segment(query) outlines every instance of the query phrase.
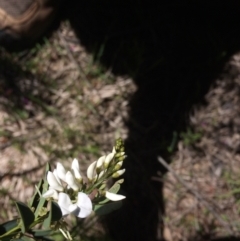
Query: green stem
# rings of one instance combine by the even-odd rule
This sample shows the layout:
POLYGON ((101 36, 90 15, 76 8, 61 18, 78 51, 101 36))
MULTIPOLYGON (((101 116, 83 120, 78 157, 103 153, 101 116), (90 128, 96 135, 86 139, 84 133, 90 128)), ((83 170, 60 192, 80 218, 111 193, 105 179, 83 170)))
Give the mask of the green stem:
MULTIPOLYGON (((21 231, 20 222, 18 225, 7 232, 0 236, 0 239, 8 236, 14 235, 21 231)), ((41 220, 44 219, 46 215, 45 216, 39 217, 35 220, 34 221, 29 227, 29 231, 31 229, 37 224, 43 221, 41 220)))
POLYGON ((15 232, 17 232, 19 228, 20 231, 20 225, 18 225, 18 226, 13 228, 4 234, 0 236, 0 238, 2 238, 15 234, 15 232))

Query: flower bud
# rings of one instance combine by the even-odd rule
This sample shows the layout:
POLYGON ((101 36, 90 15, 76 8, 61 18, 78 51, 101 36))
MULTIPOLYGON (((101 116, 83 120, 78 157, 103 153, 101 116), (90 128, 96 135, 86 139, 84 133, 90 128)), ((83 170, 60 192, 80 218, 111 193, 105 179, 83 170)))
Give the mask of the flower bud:
POLYGON ((124 196, 119 194, 117 194, 113 193, 106 191, 105 197, 112 201, 119 201, 127 197, 124 196))
POLYGON ((114 168, 114 171, 117 171, 122 167, 123 161, 121 161, 117 163, 114 168))
POLYGON ((104 175, 105 171, 106 170, 102 171, 101 171, 98 176, 98 180, 99 179, 104 175))
POLYGON ((90 181, 92 181, 94 178, 96 174, 96 166, 97 162, 96 161, 91 164, 89 166, 87 170, 87 176, 90 181))
POLYGON ((72 166, 71 167, 74 173, 75 178, 81 183, 82 181, 82 177, 80 173, 80 170, 78 161, 75 157, 72 163, 72 166))
POLYGON ((113 152, 109 154, 106 156, 105 162, 104 160, 104 165, 105 169, 107 169, 115 154, 113 152))
POLYGON ((100 157, 97 161, 96 168, 96 172, 99 173, 100 172, 103 165, 104 161, 106 158, 105 154, 104 156, 100 157))
POLYGON ((115 178, 117 178, 122 175, 125 171, 125 169, 121 169, 123 170, 118 170, 117 172, 113 173, 112 177, 115 178))
POLYGON ((117 159, 125 155, 125 152, 119 152, 115 155, 115 159, 116 157, 117 159))
POLYGON ((116 154, 116 150, 114 146, 112 152, 114 154, 116 154))
POLYGON ((124 161, 124 159, 128 156, 125 155, 123 155, 117 158, 118 162, 123 161, 124 161))
POLYGON ((57 169, 56 167, 57 171, 57 174, 60 179, 64 181, 65 181, 66 170, 65 170, 64 166, 60 163, 58 161, 57 165, 57 169))
POLYGON ((71 188, 75 191, 77 191, 79 189, 78 186, 75 181, 74 177, 70 171, 69 170, 66 174, 66 182, 69 186, 71 188))

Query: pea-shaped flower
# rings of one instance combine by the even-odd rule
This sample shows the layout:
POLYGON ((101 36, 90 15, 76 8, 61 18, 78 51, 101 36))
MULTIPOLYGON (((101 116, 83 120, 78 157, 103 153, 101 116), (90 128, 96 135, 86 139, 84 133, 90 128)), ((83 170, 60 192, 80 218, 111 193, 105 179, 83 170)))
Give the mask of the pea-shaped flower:
POLYGON ((92 204, 91 200, 85 193, 81 192, 78 193, 78 194, 76 203, 72 203, 72 201, 69 196, 65 193, 59 193, 58 202, 58 204, 62 212, 62 215, 65 216, 71 213, 80 218, 84 218, 90 215, 92 211, 92 204))

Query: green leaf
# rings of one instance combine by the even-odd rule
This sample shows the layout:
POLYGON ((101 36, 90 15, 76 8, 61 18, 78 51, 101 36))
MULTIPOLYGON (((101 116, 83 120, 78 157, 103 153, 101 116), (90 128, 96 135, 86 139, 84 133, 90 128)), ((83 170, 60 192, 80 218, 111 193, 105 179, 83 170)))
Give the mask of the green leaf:
MULTIPOLYGON (((22 239, 11 239, 11 241, 25 241, 25 240, 21 238, 22 239)), ((31 241, 32 241, 32 240, 31 239, 31 241)))
MULTIPOLYGON (((39 181, 37 188, 39 189, 35 191, 35 192, 29 203, 30 208, 31 207, 35 207, 36 209, 38 201, 40 198, 38 190, 39 190, 41 194, 42 193, 46 192, 48 187, 48 185, 46 183, 46 176, 43 181, 43 179, 39 181)), ((48 162, 46 165, 45 171, 46 169, 46 175, 49 170, 50 172, 50 166, 48 162)))
POLYGON ((31 234, 35 237, 40 237, 52 235, 51 234, 53 231, 50 229, 46 230, 32 230, 31 234))
POLYGON ((18 220, 16 219, 9 221, 0 225, 0 236, 6 233, 10 230, 11 230, 16 227, 18 226, 18 220))
POLYGON ((19 238, 21 239, 14 239, 14 241, 34 241, 34 239, 29 237, 24 236, 24 237, 19 238))
POLYGON ((55 221, 59 221, 62 217, 62 213, 60 208, 57 203, 51 201, 50 204, 50 210, 48 216, 44 221, 43 224, 44 228, 50 228, 51 223, 55 221))
POLYGON ((108 191, 112 193, 117 193, 118 192, 120 188, 120 184, 116 182, 108 191))
POLYGON ((45 198, 41 197, 38 203, 38 205, 34 213, 35 217, 36 218, 40 216, 43 216, 45 213, 43 211, 45 207, 46 209, 47 205, 47 200, 45 198))
POLYGON ((116 181, 115 184, 118 183, 118 184, 122 184, 124 181, 124 179, 120 179, 116 181))
POLYGON ((29 207, 25 204, 21 202, 16 202, 17 209, 20 217, 21 219, 21 225, 22 223, 21 227, 22 233, 25 233, 28 229, 30 225, 34 222, 35 218, 34 214, 29 207))
MULTIPOLYGON (((41 214, 43 207, 46 207, 47 206, 47 202, 45 198, 41 197, 39 200, 37 207, 35 211, 35 213, 34 213, 36 218, 41 215, 41 214)), ((44 182, 42 185, 42 193, 45 193, 48 189, 48 183, 46 179, 42 182, 44 182)), ((46 169, 47 171, 47 168, 46 169)))
POLYGON ((62 217, 62 212, 59 206, 56 202, 52 202, 51 208, 52 212, 52 221, 59 221, 62 217))
POLYGON ((10 241, 15 240, 17 239, 12 239, 13 236, 16 236, 14 234, 12 235, 10 235, 0 239, 2 241, 7 241, 12 240, 10 241))
POLYGON ((111 213, 111 212, 116 210, 120 208, 122 205, 122 201, 118 201, 116 202, 112 202, 108 204, 100 205, 96 205, 94 208, 95 213, 100 216, 103 215, 105 215, 111 213))
POLYGON ((47 162, 45 170, 46 170, 46 175, 48 171, 51 171, 51 168, 49 163, 47 162))
POLYGON ((107 199, 105 199, 102 201, 97 202, 101 205, 106 203, 110 201, 110 200, 106 198, 107 199))
POLYGON ((36 190, 33 196, 29 202, 29 206, 31 207, 35 207, 33 208, 36 209, 38 202, 40 198, 40 196, 38 192, 38 191, 39 190, 42 194, 43 185, 44 181, 43 179, 39 181, 38 186, 37 185, 38 190, 37 189, 36 190))

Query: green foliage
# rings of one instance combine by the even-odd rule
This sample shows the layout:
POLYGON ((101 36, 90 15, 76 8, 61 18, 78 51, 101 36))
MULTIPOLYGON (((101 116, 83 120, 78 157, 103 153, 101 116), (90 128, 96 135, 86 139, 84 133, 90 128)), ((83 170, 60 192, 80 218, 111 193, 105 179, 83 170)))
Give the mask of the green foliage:
POLYGON ((113 202, 106 204, 99 205, 95 205, 94 210, 96 214, 100 216, 109 214, 110 213, 118 209, 122 206, 122 201, 116 201, 118 202, 113 202))
POLYGON ((62 217, 62 213, 60 208, 57 203, 50 201, 50 210, 47 217, 44 221, 43 223, 43 227, 46 229, 50 228, 52 222, 59 221, 62 217))
POLYGON ((34 221, 35 217, 34 218, 34 213, 32 211, 28 206, 21 202, 16 202, 16 204, 20 219, 21 219, 20 225, 22 233, 24 233, 28 230, 30 226, 34 221))
POLYGON ((198 141, 199 141, 202 136, 203 135, 199 132, 193 132, 189 127, 186 132, 181 132, 180 136, 183 140, 183 143, 187 146, 192 145, 198 141))
MULTIPOLYGON (((45 178, 39 181, 33 196, 27 205, 21 202, 15 202, 18 212, 18 219, 0 225, 0 240, 20 240, 24 241, 39 240, 49 240, 49 236, 54 232, 51 230, 59 230, 67 240, 72 240, 72 239, 62 215, 62 211, 58 204, 50 198, 44 198, 43 195, 55 185, 49 176, 54 175, 55 171, 59 172, 58 168, 51 172, 50 172, 50 165, 46 164, 46 174, 45 178), (44 229, 34 229, 37 225, 44 229)), ((62 186, 62 193, 68 197, 70 201, 76 203, 76 198, 79 194, 79 191, 84 192, 91 205, 88 216, 91 212, 93 203, 93 209, 97 215, 105 215, 121 207, 122 203, 121 199, 125 198, 125 196, 117 194, 120 189, 120 184, 123 184, 123 179, 117 180, 110 189, 106 190, 106 182, 115 174, 122 175, 126 169, 120 170, 125 156, 123 141, 121 139, 117 139, 113 151, 106 156, 103 156, 89 166, 87 173, 88 182, 79 182, 81 183, 77 190, 71 188, 71 184, 66 181, 69 186, 66 185, 62 186), (93 195, 91 200, 86 194, 93 195)), ((76 159, 73 159, 73 164, 78 166, 76 159)), ((77 204, 81 210, 83 204, 77 204)), ((76 182, 80 180, 80 179, 76 177, 76 182)), ((69 210, 68 214, 73 213, 69 210)))
MULTIPOLYGON (((33 238, 41 238, 41 240, 51 240, 46 237, 51 234, 52 230, 48 229, 49 230, 31 230, 36 224, 43 223, 44 228, 50 228, 51 223, 58 221, 62 218, 62 214, 60 209, 58 205, 54 202, 50 202, 48 209, 47 206, 48 202, 43 198, 41 196, 42 193, 46 192, 48 188, 48 184, 46 179, 40 181, 35 192, 33 196, 27 205, 21 202, 16 202, 16 206, 18 211, 19 216, 18 219, 15 219, 0 225, 0 240, 22 240, 26 241, 37 240, 33 238), (31 237, 27 236, 30 235, 31 237)), ((46 172, 50 170, 49 163, 46 167, 46 172)))

